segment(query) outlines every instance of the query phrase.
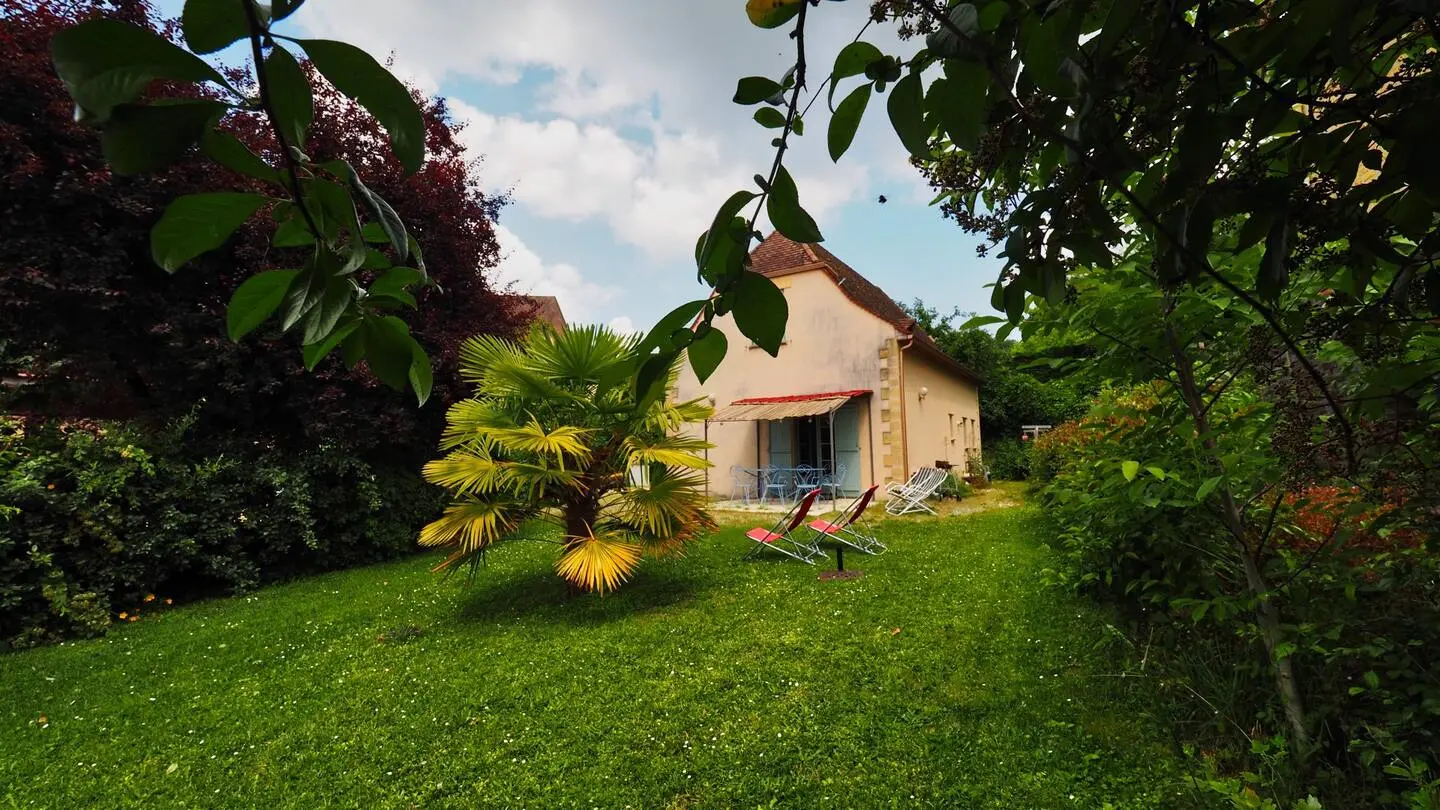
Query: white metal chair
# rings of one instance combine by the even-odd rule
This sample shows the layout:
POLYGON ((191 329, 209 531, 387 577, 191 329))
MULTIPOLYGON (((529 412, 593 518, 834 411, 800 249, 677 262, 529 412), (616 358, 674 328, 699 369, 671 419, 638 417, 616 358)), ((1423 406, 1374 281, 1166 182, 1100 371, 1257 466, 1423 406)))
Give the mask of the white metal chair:
POLYGON ((797 499, 802 494, 811 490, 821 488, 822 471, 809 465, 800 465, 793 469, 793 476, 791 482, 791 489, 797 499))
POLYGON ((788 501, 787 494, 790 489, 791 471, 780 467, 770 466, 759 471, 760 477, 759 481, 760 503, 764 504, 769 494, 773 492, 779 501, 783 503, 788 501))
POLYGON ((838 499, 838 492, 844 485, 848 469, 847 465, 839 464, 837 470, 824 472, 820 478, 818 485, 821 489, 830 493, 832 501, 838 499))
POLYGON ((901 515, 916 511, 924 511, 934 515, 938 513, 924 501, 938 490, 949 475, 947 471, 926 467, 920 469, 903 485, 892 485, 886 490, 890 498, 886 505, 886 512, 892 515, 901 515))
POLYGON ((757 497, 758 472, 733 464, 730 470, 732 485, 731 500, 742 500, 748 506, 753 498, 757 497))

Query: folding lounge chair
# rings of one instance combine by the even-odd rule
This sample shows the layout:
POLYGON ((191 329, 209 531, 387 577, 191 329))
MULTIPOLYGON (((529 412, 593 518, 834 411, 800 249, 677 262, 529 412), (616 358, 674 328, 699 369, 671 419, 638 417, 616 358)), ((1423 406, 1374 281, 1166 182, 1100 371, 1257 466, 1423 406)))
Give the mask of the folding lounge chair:
POLYGON ((820 493, 820 489, 816 488, 805 494, 803 498, 770 529, 759 527, 749 530, 745 535, 756 543, 744 556, 744 560, 757 555, 763 549, 771 549, 806 563, 814 564, 812 557, 816 556, 818 550, 810 545, 796 540, 792 534, 805 519, 811 506, 820 493))
POLYGON ((838 542, 868 554, 878 554, 886 551, 886 546, 871 534, 858 526, 857 522, 874 497, 879 485, 873 485, 866 490, 833 521, 817 519, 809 523, 807 527, 814 531, 811 545, 818 551, 818 540, 827 536, 838 542))
POLYGON ((924 501, 938 490, 948 475, 946 471, 933 468, 922 468, 906 485, 888 490, 891 497, 886 506, 887 514, 900 515, 915 511, 923 511, 933 514, 937 512, 924 501))

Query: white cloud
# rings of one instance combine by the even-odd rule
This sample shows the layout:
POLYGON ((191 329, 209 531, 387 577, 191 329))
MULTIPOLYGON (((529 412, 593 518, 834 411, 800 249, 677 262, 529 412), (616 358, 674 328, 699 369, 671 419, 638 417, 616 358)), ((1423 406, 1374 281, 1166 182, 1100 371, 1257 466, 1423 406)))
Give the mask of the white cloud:
MULTIPOLYGON (((737 77, 753 74, 780 75, 794 59, 794 43, 781 31, 764 31, 748 25, 741 2, 654 0, 531 0, 524 2, 433 0, 408 4, 399 12, 390 0, 347 0, 305 5, 297 17, 308 30, 359 44, 376 54, 395 53, 397 69, 429 86, 463 78, 494 84, 515 84, 531 92, 531 106, 519 115, 497 115, 452 97, 451 109, 470 124, 465 141, 486 158, 484 182, 493 188, 514 188, 517 201, 539 215, 571 222, 592 219, 608 224, 618 242, 638 246, 655 262, 682 262, 720 203, 735 190, 754 187, 750 177, 770 166, 773 134, 750 121, 750 111, 729 103, 737 77)), ((869 178, 878 172, 894 197, 902 184, 894 176, 899 149, 892 134, 884 141, 866 135, 880 128, 884 105, 875 103, 851 153, 836 167, 826 156, 823 138, 829 113, 822 99, 806 121, 811 135, 797 139, 786 159, 807 208, 824 227, 827 215, 848 201, 870 195, 869 178)), ((811 62, 810 85, 818 89, 833 54, 865 24, 866 4, 823 4, 811 18, 806 39, 811 62)), ((872 26, 865 38, 895 52, 912 52, 919 44, 897 45, 886 28, 872 26)))
MULTIPOLYGON (((515 200, 540 216, 571 221, 597 219, 609 225, 617 241, 637 247, 654 260, 672 263, 691 255, 696 237, 709 224, 718 205, 736 189, 747 187, 756 167, 764 167, 764 150, 732 148, 716 137, 689 130, 669 131, 652 124, 650 144, 624 137, 617 128, 605 124, 559 119, 540 121, 489 115, 462 101, 452 101, 452 112, 467 124, 461 136, 472 151, 485 155, 485 183, 513 190, 515 200)), ((840 205, 864 190, 867 174, 862 166, 842 166, 824 172, 799 160, 794 168, 806 208, 821 222, 840 205)))
POLYGON ((610 329, 615 332, 622 335, 630 335, 639 332, 631 318, 627 316, 622 316, 611 319, 607 324, 610 329))
POLYGON ((548 263, 505 226, 496 224, 495 232, 503 256, 492 280, 499 286, 511 285, 514 292, 525 294, 556 296, 567 322, 582 323, 594 321, 606 305, 618 298, 620 291, 616 288, 595 283, 586 279, 578 268, 568 263, 548 263))

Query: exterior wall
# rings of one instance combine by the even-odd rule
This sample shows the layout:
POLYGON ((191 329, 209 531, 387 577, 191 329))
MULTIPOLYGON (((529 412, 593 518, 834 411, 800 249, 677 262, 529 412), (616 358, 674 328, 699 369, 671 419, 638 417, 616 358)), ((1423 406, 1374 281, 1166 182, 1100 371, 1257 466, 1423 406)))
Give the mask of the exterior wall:
POLYGON ((903 399, 905 407, 906 445, 910 470, 933 465, 937 460, 950 462, 956 469, 964 471, 968 451, 980 449, 978 387, 972 382, 958 376, 937 361, 912 348, 904 352, 903 379, 903 399), (921 396, 921 388, 926 389, 926 395, 921 396))
MULTIPOLYGON (((898 419, 891 427, 881 415, 882 381, 876 355, 889 343, 893 357, 895 328, 850 301, 836 286, 825 269, 815 269, 773 278, 787 296, 789 315, 786 339, 775 359, 742 336, 731 318, 717 319, 716 326, 725 333, 729 348, 725 361, 702 387, 687 364, 683 364, 673 395, 682 400, 708 395, 719 408, 738 399, 867 389, 876 393, 859 401, 862 455, 861 486, 889 480, 876 451, 887 428, 895 442, 899 441, 898 419)), ((709 440, 716 446, 707 453, 714 466, 709 475, 711 494, 727 496, 731 493, 730 466, 757 466, 755 422, 710 423, 709 440)), ((763 429, 759 432, 761 465, 768 445, 763 429)), ((686 434, 701 437, 704 426, 687 426, 686 434)))

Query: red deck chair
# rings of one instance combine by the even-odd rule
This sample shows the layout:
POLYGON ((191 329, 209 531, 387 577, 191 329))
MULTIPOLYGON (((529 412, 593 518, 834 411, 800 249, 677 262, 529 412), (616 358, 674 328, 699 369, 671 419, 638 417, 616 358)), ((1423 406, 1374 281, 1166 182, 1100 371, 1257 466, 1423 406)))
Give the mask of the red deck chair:
POLYGON ((817 549, 795 539, 792 533, 804 521, 812 504, 822 491, 818 488, 813 488, 798 503, 771 528, 756 527, 747 532, 745 536, 756 542, 745 555, 744 560, 756 555, 763 549, 770 549, 807 563, 814 564, 813 558, 817 553, 817 549))
POLYGON ((868 554, 881 554, 888 548, 884 544, 857 523, 872 500, 879 486, 873 484, 854 501, 833 521, 817 519, 809 523, 808 527, 814 532, 811 545, 818 550, 818 540, 827 536, 836 541, 868 554))

